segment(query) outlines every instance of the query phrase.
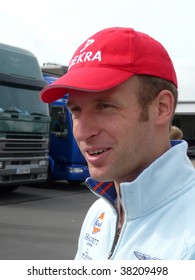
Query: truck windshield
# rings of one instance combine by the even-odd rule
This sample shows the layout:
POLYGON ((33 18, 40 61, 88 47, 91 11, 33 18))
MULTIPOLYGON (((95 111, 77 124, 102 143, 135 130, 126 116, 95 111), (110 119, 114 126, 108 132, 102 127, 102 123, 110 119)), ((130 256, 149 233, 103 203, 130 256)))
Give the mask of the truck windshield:
POLYGON ((39 96, 40 90, 26 88, 21 86, 22 87, 16 87, 0 85, 0 98, 1 102, 0 109, 1 112, 5 111, 8 112, 14 112, 38 115, 43 115, 47 116, 49 115, 49 111, 48 106, 40 100, 39 96))

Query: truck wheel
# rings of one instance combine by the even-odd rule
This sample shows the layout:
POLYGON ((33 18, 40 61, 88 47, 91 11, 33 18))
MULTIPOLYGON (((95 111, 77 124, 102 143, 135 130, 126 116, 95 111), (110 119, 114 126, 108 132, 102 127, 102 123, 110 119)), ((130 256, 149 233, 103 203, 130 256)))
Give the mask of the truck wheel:
POLYGON ((9 193, 17 189, 19 186, 2 186, 4 187, 0 187, 0 193, 9 193))
POLYGON ((48 176, 45 182, 41 184, 41 186, 46 187, 52 187, 54 184, 54 180, 52 176, 52 173, 50 167, 48 167, 48 176))
POLYGON ((83 183, 85 181, 73 180, 68 180, 68 183, 71 185, 79 185, 83 183))

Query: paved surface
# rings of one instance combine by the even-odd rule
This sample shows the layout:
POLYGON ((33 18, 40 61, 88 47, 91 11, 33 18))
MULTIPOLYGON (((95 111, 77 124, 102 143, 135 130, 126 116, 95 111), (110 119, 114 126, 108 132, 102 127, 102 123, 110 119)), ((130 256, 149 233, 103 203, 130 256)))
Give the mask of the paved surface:
POLYGON ((30 187, 28 186, 20 187, 12 193, 5 195, 0 194, 0 260, 9 260, 20 259, 28 260, 32 259, 49 260, 70 260, 74 258, 77 248, 77 243, 80 230, 86 212, 96 198, 84 185, 69 185, 65 182, 60 182, 55 184, 52 188, 30 187))

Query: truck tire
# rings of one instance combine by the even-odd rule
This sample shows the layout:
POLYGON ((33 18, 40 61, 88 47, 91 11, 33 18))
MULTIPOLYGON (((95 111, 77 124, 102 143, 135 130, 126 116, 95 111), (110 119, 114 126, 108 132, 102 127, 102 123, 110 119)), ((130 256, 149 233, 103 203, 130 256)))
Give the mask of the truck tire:
POLYGON ((17 189, 19 186, 2 186, 4 187, 0 187, 0 193, 9 193, 17 189))
POLYGON ((52 187, 54 184, 54 178, 53 180, 51 169, 49 165, 48 170, 48 176, 45 182, 41 184, 42 186, 46 188, 47 187, 52 187))

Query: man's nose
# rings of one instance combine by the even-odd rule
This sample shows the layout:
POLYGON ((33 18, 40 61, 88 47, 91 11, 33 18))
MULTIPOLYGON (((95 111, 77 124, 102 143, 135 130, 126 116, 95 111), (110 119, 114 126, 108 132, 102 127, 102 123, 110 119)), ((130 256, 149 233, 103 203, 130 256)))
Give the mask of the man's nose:
POLYGON ((97 135, 100 131, 97 118, 96 118, 95 114, 91 113, 81 113, 80 117, 76 120, 75 124, 73 121, 73 129, 74 135, 77 141, 86 141, 91 138, 97 135))

